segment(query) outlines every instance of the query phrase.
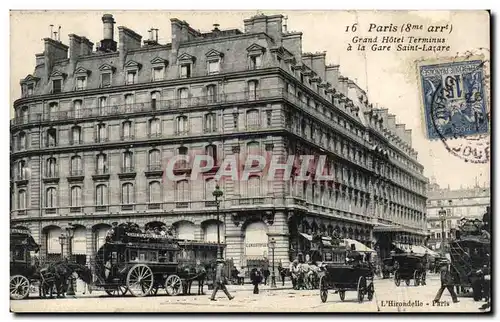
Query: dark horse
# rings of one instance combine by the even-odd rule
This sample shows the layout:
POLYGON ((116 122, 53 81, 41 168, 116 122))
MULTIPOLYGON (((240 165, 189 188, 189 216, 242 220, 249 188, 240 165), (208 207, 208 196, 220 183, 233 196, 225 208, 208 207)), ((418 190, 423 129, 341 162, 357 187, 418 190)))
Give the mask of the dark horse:
MULTIPOLYGON (((92 272, 88 267, 79 264, 63 261, 59 261, 42 268, 37 272, 38 278, 40 281, 39 293, 40 297, 46 297, 48 294, 52 299, 54 290, 54 288, 58 297, 64 297, 68 287, 68 283, 71 282, 71 276, 75 273, 85 282, 87 286, 92 284, 92 272)), ((89 290, 91 292, 90 287, 89 290)))
POLYGON ((199 265, 187 267, 185 268, 188 273, 194 273, 195 275, 194 277, 189 279, 185 280, 183 287, 184 294, 191 294, 191 288, 193 281, 196 281, 198 285, 198 289, 197 294, 199 295, 203 295, 205 294, 203 289, 204 287, 204 283, 207 277, 207 269, 208 267, 201 265, 197 264, 199 265))

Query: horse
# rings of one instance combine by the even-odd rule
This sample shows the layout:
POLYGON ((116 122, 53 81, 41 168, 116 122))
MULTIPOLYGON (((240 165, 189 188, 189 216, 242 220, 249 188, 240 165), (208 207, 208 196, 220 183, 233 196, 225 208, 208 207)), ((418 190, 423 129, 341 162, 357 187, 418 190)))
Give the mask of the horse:
POLYGON ((283 287, 285 283, 285 279, 287 276, 291 276, 289 268, 285 268, 281 266, 278 266, 278 272, 281 278, 282 283, 283 287))
POLYGON ((92 283, 92 272, 88 267, 75 263, 71 263, 64 261, 59 261, 39 270, 38 275, 40 280, 39 297, 46 297, 49 292, 50 296, 52 299, 54 288, 57 294, 57 297, 64 297, 68 287, 68 282, 71 282, 70 278, 75 274, 86 283, 86 287, 89 287, 89 292, 91 292, 90 286, 92 283))
POLYGON ((207 277, 207 267, 200 265, 193 266, 191 265, 184 268, 188 275, 194 273, 195 275, 193 278, 185 280, 183 283, 183 293, 187 295, 191 295, 191 288, 193 281, 197 281, 198 289, 197 294, 199 295, 203 295, 205 294, 203 289, 204 287, 204 283, 207 277))

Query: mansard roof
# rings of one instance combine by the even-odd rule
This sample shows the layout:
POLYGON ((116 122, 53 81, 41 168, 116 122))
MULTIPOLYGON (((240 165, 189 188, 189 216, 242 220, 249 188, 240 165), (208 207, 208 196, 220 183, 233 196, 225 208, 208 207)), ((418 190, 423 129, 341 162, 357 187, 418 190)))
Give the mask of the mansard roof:
POLYGON ((20 81, 20 84, 25 84, 30 83, 37 82, 41 79, 30 74, 28 74, 25 78, 20 81))

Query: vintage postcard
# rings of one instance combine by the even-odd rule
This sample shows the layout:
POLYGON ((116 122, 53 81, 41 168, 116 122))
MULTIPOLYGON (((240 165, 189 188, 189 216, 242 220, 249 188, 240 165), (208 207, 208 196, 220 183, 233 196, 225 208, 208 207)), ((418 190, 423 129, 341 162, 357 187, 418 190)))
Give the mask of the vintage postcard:
POLYGON ((490 76, 490 15, 489 11, 108 11, 11 11, 10 190, 10 308, 12 312, 408 312, 491 312, 490 134, 492 130, 490 76))

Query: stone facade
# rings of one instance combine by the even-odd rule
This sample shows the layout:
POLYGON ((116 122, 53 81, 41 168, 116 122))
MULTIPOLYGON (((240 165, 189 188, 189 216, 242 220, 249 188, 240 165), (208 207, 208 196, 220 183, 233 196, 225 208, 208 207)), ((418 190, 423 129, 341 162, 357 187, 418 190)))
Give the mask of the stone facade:
MULTIPOLYGON (((73 252, 91 257, 102 241, 104 233, 112 222, 135 222, 142 226, 157 221, 176 226, 183 237, 214 241, 215 209, 212 193, 215 183, 213 176, 225 157, 234 155, 244 160, 247 154, 275 155, 285 159, 290 155, 327 155, 327 172, 334 176, 334 182, 270 181, 256 174, 247 181, 225 179, 219 182, 223 191, 220 217, 226 257, 244 265, 248 259, 269 257, 265 236, 276 239, 275 259, 286 265, 300 246, 300 233, 327 232, 337 228, 343 236, 360 240, 370 246, 374 241, 373 226, 393 225, 409 232, 417 242, 425 233, 426 179, 411 144, 411 133, 384 109, 373 108, 363 90, 339 72, 339 65, 325 65, 325 53, 302 53, 302 33, 282 31, 282 16, 257 16, 245 20, 245 31, 215 29, 208 33, 200 33, 183 21, 172 19, 172 43, 162 45, 151 39, 141 44, 141 36, 126 27, 118 27, 119 53, 113 35, 114 18, 107 15, 103 17, 104 38, 95 52, 89 39, 71 34, 69 47, 54 39, 44 39, 45 52, 36 56, 35 72, 21 81, 23 97, 15 102, 15 116, 11 125, 12 155, 12 223, 29 228, 46 254, 57 253, 54 238, 70 223, 79 229, 73 252), (211 172, 193 181, 174 182, 165 177, 166 162, 176 154, 215 154, 217 162, 211 172)), ((176 173, 190 174, 192 164, 176 164, 176 173)))

